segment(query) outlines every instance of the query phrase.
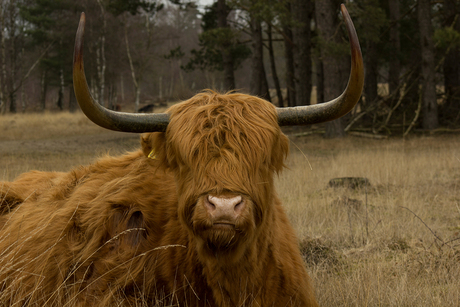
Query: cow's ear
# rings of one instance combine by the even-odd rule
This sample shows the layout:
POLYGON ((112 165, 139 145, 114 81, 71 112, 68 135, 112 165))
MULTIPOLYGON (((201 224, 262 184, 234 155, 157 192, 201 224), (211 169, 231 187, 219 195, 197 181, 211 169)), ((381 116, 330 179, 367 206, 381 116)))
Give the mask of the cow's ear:
POLYGON ((0 181, 0 215, 3 215, 11 212, 13 209, 24 201, 24 199, 10 189, 6 183, 1 183, 0 181))
POLYGON ((143 152, 146 157, 152 160, 156 160, 160 161, 161 165, 167 167, 168 163, 166 156, 166 141, 164 132, 155 132, 153 133, 146 133, 141 136, 141 143, 143 152))
POLYGON ((138 208, 121 205, 112 205, 112 208, 109 214, 109 217, 105 225, 108 235, 109 241, 113 248, 120 250, 137 247, 145 241, 147 236, 145 223, 143 213, 138 208))
POLYGON ((272 150, 272 166, 274 171, 278 173, 282 170, 285 165, 284 163, 289 153, 289 140, 285 134, 281 133, 280 134, 275 143, 272 150))

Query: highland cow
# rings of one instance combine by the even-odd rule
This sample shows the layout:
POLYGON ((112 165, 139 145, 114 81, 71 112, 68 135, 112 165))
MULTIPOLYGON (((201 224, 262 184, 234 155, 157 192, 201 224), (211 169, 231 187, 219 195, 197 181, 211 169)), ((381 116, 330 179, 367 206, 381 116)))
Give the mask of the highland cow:
POLYGON ((170 108, 166 114, 127 114, 105 109, 95 102, 89 92, 83 69, 82 50, 84 14, 81 19, 76 41, 74 65, 74 83, 77 99, 85 114, 98 124, 109 129, 133 132, 150 132, 141 136, 142 149, 119 157, 107 156, 89 166, 77 168, 67 173, 30 172, 21 176, 15 181, 0 183, 0 300, 2 305, 59 306, 317 306, 312 286, 301 257, 296 237, 275 191, 274 176, 282 170, 288 151, 288 138, 281 132, 280 125, 323 122, 342 116, 355 105, 361 93, 363 81, 362 57, 351 20, 343 7, 352 47, 352 70, 347 88, 339 98, 321 105, 281 110, 262 99, 240 93, 219 94, 212 91, 205 91, 170 108))

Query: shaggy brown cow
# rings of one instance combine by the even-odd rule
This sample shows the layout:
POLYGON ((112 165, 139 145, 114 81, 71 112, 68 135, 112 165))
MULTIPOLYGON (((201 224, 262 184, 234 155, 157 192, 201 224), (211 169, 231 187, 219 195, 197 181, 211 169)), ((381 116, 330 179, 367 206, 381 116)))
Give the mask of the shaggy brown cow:
POLYGON ((68 173, 31 172, 20 176, 16 181, 0 183, 0 305, 46 306, 316 306, 314 292, 302 261, 296 238, 274 189, 274 176, 282 170, 288 151, 288 139, 280 130, 279 124, 289 124, 290 113, 301 114, 290 123, 313 123, 337 118, 350 110, 359 98, 363 83, 362 60, 353 26, 345 10, 352 46, 352 72, 347 88, 342 96, 321 106, 311 106, 282 112, 266 101, 252 96, 234 93, 224 95, 206 91, 170 108, 167 115, 150 114, 146 115, 119 113, 104 109, 94 102, 89 93, 84 75, 81 50, 84 21, 83 14, 77 35, 74 68, 74 84, 78 101, 89 117, 102 126, 115 130, 134 131, 163 130, 141 136, 142 149, 120 157, 106 157, 89 166, 78 168, 68 173))

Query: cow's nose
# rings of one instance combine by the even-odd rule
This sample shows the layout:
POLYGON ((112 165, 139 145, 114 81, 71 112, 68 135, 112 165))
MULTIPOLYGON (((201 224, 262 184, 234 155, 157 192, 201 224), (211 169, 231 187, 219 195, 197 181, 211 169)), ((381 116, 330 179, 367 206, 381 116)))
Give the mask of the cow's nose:
POLYGON ((245 203, 242 196, 228 197, 218 197, 209 195, 205 200, 205 206, 208 212, 216 220, 226 220, 232 222, 240 215, 244 208, 245 203))

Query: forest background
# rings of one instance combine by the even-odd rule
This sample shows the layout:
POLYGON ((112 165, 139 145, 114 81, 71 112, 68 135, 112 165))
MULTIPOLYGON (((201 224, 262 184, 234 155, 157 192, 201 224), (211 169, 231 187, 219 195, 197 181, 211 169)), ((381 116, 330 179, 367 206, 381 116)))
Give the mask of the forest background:
MULTIPOLYGON (((0 5, 0 113, 77 110, 72 84, 72 61, 74 38, 80 14, 84 10, 87 20, 85 39, 85 69, 92 93, 99 102, 109 108, 126 111, 151 111, 168 103, 191 97, 195 93, 206 88, 225 91, 234 89, 262 97, 281 107, 319 103, 337 97, 346 86, 350 67, 348 40, 340 12, 340 0, 216 0, 205 6, 198 1, 169 0, 1 0, 0 5)), ((365 68, 365 85, 362 99, 351 115, 319 127, 326 137, 339 137, 351 132, 373 135, 406 135, 411 132, 457 131, 460 126, 460 3, 454 0, 435 1, 423 0, 347 0, 346 5, 355 24, 363 52, 365 68)))

